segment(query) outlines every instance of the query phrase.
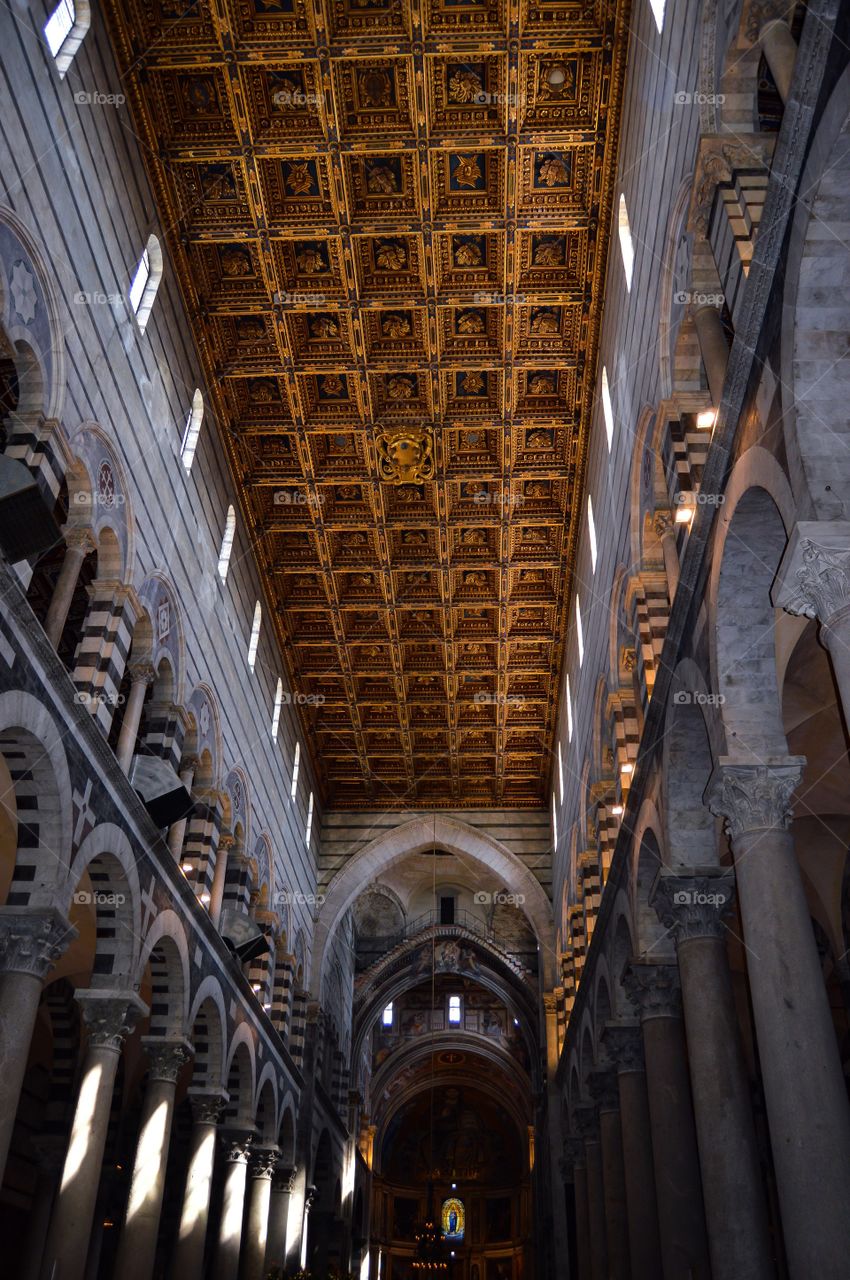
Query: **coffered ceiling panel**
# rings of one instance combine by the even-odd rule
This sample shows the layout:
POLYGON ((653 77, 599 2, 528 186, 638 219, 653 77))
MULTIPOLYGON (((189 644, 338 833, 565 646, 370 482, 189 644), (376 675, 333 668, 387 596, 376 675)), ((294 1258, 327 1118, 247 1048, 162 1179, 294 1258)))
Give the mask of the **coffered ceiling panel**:
POLYGON ((349 806, 540 806, 548 784, 599 331, 627 36, 625 0, 225 0, 107 0, 110 28, 248 527, 328 805, 349 806))

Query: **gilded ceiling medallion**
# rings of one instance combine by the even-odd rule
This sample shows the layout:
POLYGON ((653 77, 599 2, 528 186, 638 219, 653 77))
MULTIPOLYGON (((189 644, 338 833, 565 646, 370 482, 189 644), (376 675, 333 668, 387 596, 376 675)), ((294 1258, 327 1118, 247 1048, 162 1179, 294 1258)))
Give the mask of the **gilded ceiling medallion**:
POLYGON ((380 432, 376 439, 378 451, 378 464, 380 476, 384 482, 395 485, 417 484, 432 479, 434 474, 433 438, 428 428, 412 426, 400 426, 380 432))

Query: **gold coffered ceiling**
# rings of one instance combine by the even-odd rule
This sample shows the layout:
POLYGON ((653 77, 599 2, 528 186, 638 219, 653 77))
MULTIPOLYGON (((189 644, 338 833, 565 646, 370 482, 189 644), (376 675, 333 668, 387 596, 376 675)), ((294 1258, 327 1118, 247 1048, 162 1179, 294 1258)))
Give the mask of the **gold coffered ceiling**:
POLYGON ((600 317, 625 52, 627 4, 541 0, 312 0, 198 0, 197 4, 109 0, 111 30, 248 523, 276 613, 275 621, 329 803, 336 806, 541 805, 547 788, 600 317))

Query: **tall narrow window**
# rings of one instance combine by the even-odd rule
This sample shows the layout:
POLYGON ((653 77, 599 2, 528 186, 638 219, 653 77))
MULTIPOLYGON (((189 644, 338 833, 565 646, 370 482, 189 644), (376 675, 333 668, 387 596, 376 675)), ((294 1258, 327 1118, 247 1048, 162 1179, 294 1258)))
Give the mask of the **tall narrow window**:
POLYGON ((587 505, 588 532, 592 571, 595 573, 598 549, 596 532, 592 501, 590 494, 588 494, 587 505))
POLYGON ((462 1012, 462 1004, 460 995, 450 995, 448 1006, 448 1021, 451 1026, 459 1026, 461 1022, 462 1012))
POLYGON ((228 508, 218 562, 218 573, 222 581, 226 581, 235 536, 236 524, 236 517, 234 508, 231 504, 228 508))
POLYGON ((195 389, 191 409, 187 417, 181 447, 181 458, 183 466, 188 474, 191 470, 199 438, 204 414, 204 406, 203 397, 200 389, 195 389))
POLYGON ((43 28, 45 38, 60 77, 64 77, 90 25, 90 6, 87 0, 60 0, 59 4, 55 7, 43 28))
POLYGON ((297 791, 300 767, 300 743, 296 742, 293 765, 290 793, 290 799, 294 801, 297 791))
POLYGON ((305 842, 308 847, 310 846, 314 808, 314 799, 312 791, 309 795, 307 817, 305 835, 305 842))
POLYGON ((262 616, 262 610, 260 601, 256 601, 249 644, 248 653, 248 666, 250 671, 254 671, 258 649, 262 616))
POLYGON ((560 802, 563 804, 564 798, 564 780, 563 757, 562 749, 560 741, 558 743, 558 763, 559 785, 560 802))
POLYGON ((573 732, 573 713, 569 674, 566 675, 566 692, 568 742, 572 740, 573 732))
POLYGON ((583 663, 584 649, 583 625, 582 622, 580 599, 577 593, 575 600, 576 635, 579 663, 580 667, 583 663))
POLYGON ((131 283, 128 297, 139 327, 143 332, 148 321, 163 272, 163 261, 161 248, 157 236, 151 235, 148 239, 147 244, 138 264, 131 283))
POLYGON ((618 215, 618 224, 619 238, 627 288, 630 292, 632 283, 634 263, 634 251, 625 197, 622 193, 619 200, 618 215))
POLYGON ((657 28, 660 34, 663 28, 665 12, 665 4, 666 0, 650 0, 650 5, 657 28))
POLYGON ((283 698, 283 689, 282 680, 279 678, 277 682, 273 711, 271 731, 272 740, 277 741, 283 698))
POLYGON ((606 368, 603 366, 601 377, 601 395, 608 450, 611 451, 613 439, 614 425, 613 409, 607 372, 606 368))
POLYGON ((391 1028, 393 1025, 393 1002, 391 1002, 383 1008, 382 1017, 382 1025, 386 1028, 391 1028))
POLYGON ((557 851, 558 841, 558 828, 557 817, 556 798, 553 790, 552 797, 552 820, 553 842, 553 846, 557 851))

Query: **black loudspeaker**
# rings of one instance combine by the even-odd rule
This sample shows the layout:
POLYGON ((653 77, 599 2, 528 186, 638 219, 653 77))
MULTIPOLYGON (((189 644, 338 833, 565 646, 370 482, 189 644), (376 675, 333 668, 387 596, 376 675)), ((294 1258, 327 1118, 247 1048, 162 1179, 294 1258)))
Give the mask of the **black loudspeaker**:
POLYGON ((149 814, 157 827, 164 828, 187 816, 193 808, 193 802, 189 793, 172 767, 160 757, 136 755, 130 773, 130 783, 141 798, 149 814))
POLYGON ((259 925, 243 912, 230 908, 221 910, 219 921, 219 929, 226 944, 240 964, 253 960, 270 951, 268 939, 259 925))
POLYGON ((44 552, 61 543, 63 535, 41 491, 34 475, 21 461, 0 455, 0 547, 9 562, 13 564, 44 552))

